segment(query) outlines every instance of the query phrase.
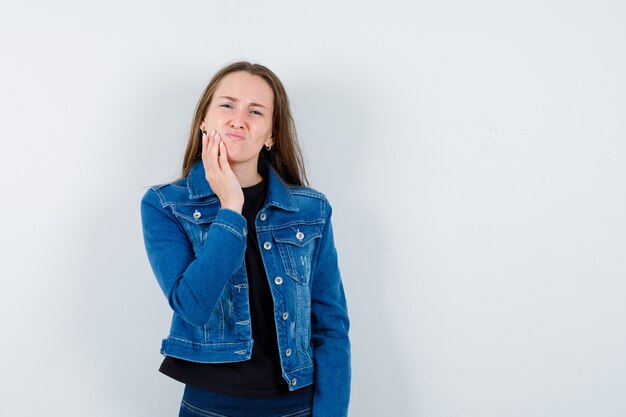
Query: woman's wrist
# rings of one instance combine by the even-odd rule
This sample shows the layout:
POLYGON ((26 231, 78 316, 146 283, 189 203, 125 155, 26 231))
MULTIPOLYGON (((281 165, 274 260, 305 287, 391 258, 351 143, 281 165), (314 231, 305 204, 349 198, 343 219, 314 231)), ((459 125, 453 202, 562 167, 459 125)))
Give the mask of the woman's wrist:
POLYGON ((222 204, 220 205, 222 206, 220 207, 229 209, 238 213, 241 214, 242 212, 243 203, 236 203, 231 202, 222 204))

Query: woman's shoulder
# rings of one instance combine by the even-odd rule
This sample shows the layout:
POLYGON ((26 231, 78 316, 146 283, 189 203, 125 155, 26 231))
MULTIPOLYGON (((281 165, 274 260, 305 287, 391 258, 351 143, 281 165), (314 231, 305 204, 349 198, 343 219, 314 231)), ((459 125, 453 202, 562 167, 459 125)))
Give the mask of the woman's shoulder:
POLYGON ((292 195, 301 196, 305 198, 313 198, 325 201, 327 201, 326 195, 322 192, 316 189, 311 187, 305 186, 291 185, 291 183, 288 187, 292 195))
POLYGON ((183 178, 178 178, 170 182, 161 183, 147 186, 147 189, 142 197, 142 201, 153 199, 158 200, 162 205, 166 205, 168 202, 184 200, 188 198, 189 193, 187 185, 187 177, 181 177, 183 178))
POLYGON ((312 218, 316 218, 320 223, 324 223, 332 211, 332 207, 326 195, 318 189, 308 186, 302 186, 290 185, 288 186, 292 196, 300 210, 300 215, 312 218))

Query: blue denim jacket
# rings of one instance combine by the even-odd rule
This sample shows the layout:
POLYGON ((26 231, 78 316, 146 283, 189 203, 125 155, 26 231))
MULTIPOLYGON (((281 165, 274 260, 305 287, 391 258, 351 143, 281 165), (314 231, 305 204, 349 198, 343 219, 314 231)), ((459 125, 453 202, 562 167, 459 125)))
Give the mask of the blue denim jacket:
MULTIPOLYGON (((144 242, 152 270, 174 313, 169 336, 162 343, 161 354, 197 362, 212 363, 242 361, 250 359, 254 342, 251 331, 247 277, 244 258, 247 242, 247 221, 241 214, 221 206, 205 177, 204 165, 200 161, 193 166, 188 176, 173 183, 152 186, 142 198, 141 207, 144 242)), ((350 364, 349 319, 333 236, 330 205, 325 196, 314 189, 287 185, 264 159, 259 159, 259 169, 268 180, 266 203, 256 217, 255 224, 261 253, 274 302, 275 321, 282 373, 291 391, 315 383, 314 416, 347 416, 351 375, 350 364)))

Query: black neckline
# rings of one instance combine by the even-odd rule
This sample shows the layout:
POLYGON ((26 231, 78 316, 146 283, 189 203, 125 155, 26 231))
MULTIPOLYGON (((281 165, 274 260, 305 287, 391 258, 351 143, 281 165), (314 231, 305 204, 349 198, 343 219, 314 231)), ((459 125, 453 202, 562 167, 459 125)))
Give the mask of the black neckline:
POLYGON ((255 196, 263 192, 263 191, 266 187, 266 180, 263 178, 260 182, 254 185, 246 187, 242 187, 242 190, 245 196, 255 196))

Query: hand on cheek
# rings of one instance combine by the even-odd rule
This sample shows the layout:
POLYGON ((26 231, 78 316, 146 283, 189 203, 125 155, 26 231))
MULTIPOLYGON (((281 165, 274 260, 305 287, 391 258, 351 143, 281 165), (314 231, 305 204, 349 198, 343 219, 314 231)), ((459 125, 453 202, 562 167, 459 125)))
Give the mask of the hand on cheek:
POLYGON ((227 149, 219 133, 213 130, 209 136, 203 135, 202 150, 202 158, 205 170, 205 175, 209 184, 220 200, 221 206, 241 213, 244 200, 243 192, 236 176, 229 165, 227 158, 227 149))

